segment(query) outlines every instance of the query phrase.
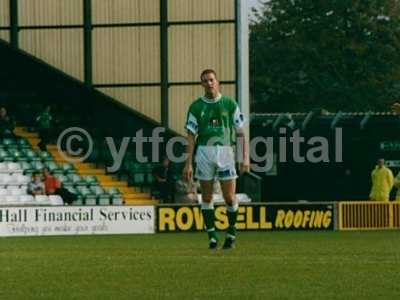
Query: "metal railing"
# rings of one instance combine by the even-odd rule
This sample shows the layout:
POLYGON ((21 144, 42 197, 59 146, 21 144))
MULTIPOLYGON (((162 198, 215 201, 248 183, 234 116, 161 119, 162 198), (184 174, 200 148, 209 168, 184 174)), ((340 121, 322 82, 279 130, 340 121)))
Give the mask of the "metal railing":
POLYGON ((400 202, 360 202, 340 202, 338 205, 338 230, 365 230, 396 229, 400 229, 400 202))

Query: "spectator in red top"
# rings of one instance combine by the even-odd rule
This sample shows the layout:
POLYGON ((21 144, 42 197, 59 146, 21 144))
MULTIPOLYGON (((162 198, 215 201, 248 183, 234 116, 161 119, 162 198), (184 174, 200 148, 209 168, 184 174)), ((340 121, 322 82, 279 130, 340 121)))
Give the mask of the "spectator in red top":
POLYGON ((43 171, 44 178, 45 192, 48 196, 49 195, 57 194, 57 190, 60 189, 61 185, 58 179, 51 174, 49 170, 50 169, 44 168, 43 171))
POLYGON ((48 168, 44 168, 43 171, 44 179, 45 193, 48 195, 59 195, 62 199, 65 205, 66 204, 72 204, 72 202, 78 199, 77 195, 74 194, 68 191, 66 188, 62 187, 62 186, 59 180, 51 174, 48 168))

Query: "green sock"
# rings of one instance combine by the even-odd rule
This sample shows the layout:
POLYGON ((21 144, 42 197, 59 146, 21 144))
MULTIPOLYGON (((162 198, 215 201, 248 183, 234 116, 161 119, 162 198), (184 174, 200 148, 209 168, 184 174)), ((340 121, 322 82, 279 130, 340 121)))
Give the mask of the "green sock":
POLYGON ((238 211, 238 206, 237 204, 232 206, 227 205, 227 214, 228 218, 229 226, 227 230, 227 235, 232 238, 235 238, 236 236, 236 223, 238 211))
POLYGON ((215 220, 214 208, 209 204, 204 204, 203 202, 202 207, 202 212, 204 220, 204 222, 208 235, 209 239, 215 239, 216 241, 218 240, 215 229, 214 218, 215 220))

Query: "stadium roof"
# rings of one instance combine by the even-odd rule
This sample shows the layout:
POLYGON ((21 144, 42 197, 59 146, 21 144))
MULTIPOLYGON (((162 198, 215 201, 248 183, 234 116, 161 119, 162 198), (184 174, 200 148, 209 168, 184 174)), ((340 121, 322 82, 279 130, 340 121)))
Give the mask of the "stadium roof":
POLYGON ((400 118, 393 112, 388 111, 384 112, 341 112, 341 111, 333 113, 322 109, 317 109, 307 113, 305 112, 292 112, 270 113, 254 113, 250 115, 251 124, 254 126, 269 127, 274 130, 276 130, 281 127, 289 127, 293 129, 298 128, 303 130, 307 129, 311 126, 315 128, 315 126, 320 129, 326 126, 326 125, 332 129, 339 127, 346 126, 357 127, 361 130, 371 126, 386 126, 390 124, 393 129, 395 123, 397 130, 400 125, 400 118))
MULTIPOLYGON (((336 113, 328 112, 324 112, 319 115, 324 116, 334 116, 338 114, 339 113, 343 116, 363 116, 367 115, 374 116, 396 116, 395 112, 391 112, 385 111, 387 112, 334 112, 336 113)), ((282 115, 289 115, 293 117, 299 117, 306 116, 311 112, 281 112, 279 113, 252 113, 251 116, 254 117, 276 117, 282 115)))

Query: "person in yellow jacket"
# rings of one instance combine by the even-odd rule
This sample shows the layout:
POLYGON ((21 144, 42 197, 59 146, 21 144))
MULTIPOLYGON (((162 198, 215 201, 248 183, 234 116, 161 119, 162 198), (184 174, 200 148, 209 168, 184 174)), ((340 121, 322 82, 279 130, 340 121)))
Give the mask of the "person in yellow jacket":
POLYGON ((397 188, 396 199, 394 200, 399 201, 400 201, 400 171, 395 178, 394 181, 394 186, 397 188))
POLYGON ((370 199, 373 201, 389 201, 390 192, 393 186, 394 181, 393 174, 391 170, 385 166, 385 162, 384 159, 379 159, 378 164, 372 172, 371 175, 372 182, 372 186, 370 194, 370 199))

